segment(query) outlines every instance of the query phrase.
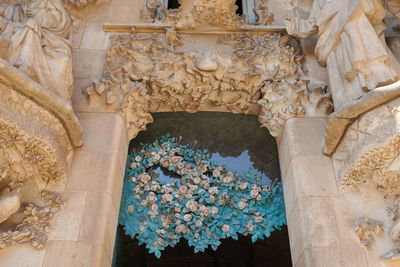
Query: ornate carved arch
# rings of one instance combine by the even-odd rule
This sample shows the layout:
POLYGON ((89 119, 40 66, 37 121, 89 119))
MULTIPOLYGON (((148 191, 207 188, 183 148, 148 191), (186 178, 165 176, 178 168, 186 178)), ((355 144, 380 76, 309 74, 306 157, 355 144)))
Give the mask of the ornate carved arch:
POLYGON ((296 40, 283 33, 261 31, 249 33, 245 31, 219 34, 206 34, 214 46, 209 49, 194 44, 203 38, 188 37, 185 32, 171 27, 150 26, 138 28, 132 33, 123 33, 111 35, 104 74, 101 79, 93 81, 93 85, 86 90, 90 101, 101 100, 121 112, 126 120, 129 138, 134 138, 139 131, 146 129, 146 124, 153 122, 151 113, 169 111, 221 111, 259 115, 259 120, 263 127, 267 127, 273 136, 280 136, 285 121, 291 117, 309 115, 326 116, 331 110, 330 95, 320 88, 309 94, 306 80, 302 80, 301 60, 301 52, 296 40), (148 34, 150 28, 153 32, 148 34))

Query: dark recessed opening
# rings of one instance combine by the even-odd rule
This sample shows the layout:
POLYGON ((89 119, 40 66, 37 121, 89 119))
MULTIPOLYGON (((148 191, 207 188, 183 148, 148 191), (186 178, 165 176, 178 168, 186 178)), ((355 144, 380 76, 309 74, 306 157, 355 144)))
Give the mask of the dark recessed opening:
MULTIPOLYGON (((142 147, 141 143, 150 144, 157 140, 167 133, 178 138, 183 145, 190 145, 199 149, 206 149, 217 163, 224 164, 230 169, 244 174, 250 167, 260 173, 260 184, 267 177, 280 179, 280 175, 277 146, 275 141, 266 128, 259 128, 259 123, 256 116, 213 112, 199 112, 192 114, 183 112, 171 113, 153 113, 154 123, 147 125, 147 131, 140 132, 136 138, 130 142, 130 154, 142 147)), ((139 244, 138 238, 133 238, 124 230, 124 226, 119 225, 115 243, 113 267, 209 267, 288 267, 292 266, 287 226, 274 230, 268 238, 260 239, 253 243, 250 235, 246 236, 238 234, 238 241, 231 238, 221 239, 221 243, 214 252, 209 246, 204 252, 194 253, 194 248, 189 245, 187 239, 183 238, 174 247, 170 246, 163 250, 159 260, 146 248, 146 244, 139 244)), ((162 184, 171 183, 175 180, 179 185, 180 176, 162 167, 152 168, 152 170, 162 184)))
POLYGON ((178 0, 168 0, 168 9, 178 9, 180 6, 180 4, 178 0))
POLYGON ((236 14, 241 15, 243 14, 243 9, 242 0, 236 0, 236 1, 235 3, 238 8, 236 11, 236 14))

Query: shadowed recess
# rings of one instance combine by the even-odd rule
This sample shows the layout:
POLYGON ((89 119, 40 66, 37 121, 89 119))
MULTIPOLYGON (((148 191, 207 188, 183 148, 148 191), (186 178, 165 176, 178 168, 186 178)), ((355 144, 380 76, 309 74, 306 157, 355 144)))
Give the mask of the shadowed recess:
MULTIPOLYGON (((140 143, 150 144, 159 139, 167 133, 177 138, 182 137, 181 144, 193 144, 196 149, 207 149, 215 161, 226 165, 228 169, 243 173, 247 172, 250 167, 262 174, 261 184, 269 183, 269 178, 280 178, 279 163, 276 143, 274 139, 265 128, 261 128, 256 116, 237 114, 213 112, 200 112, 193 114, 182 112, 175 113, 153 113, 154 123, 148 125, 147 131, 140 132, 136 138, 130 142, 130 153, 140 148, 140 143)), ((165 248, 160 259, 149 253, 144 244, 139 246, 138 241, 125 234, 121 224, 118 228, 114 255, 113 266, 197 266, 292 266, 291 261, 288 235, 286 226, 279 230, 272 232, 270 237, 252 243, 251 238, 240 235, 238 241, 231 238, 221 240, 222 243, 215 252, 210 248, 196 254, 190 246, 184 238, 174 247, 165 248)), ((164 183, 179 182, 180 177, 164 168, 159 167, 154 171, 159 175, 158 179, 164 183)))

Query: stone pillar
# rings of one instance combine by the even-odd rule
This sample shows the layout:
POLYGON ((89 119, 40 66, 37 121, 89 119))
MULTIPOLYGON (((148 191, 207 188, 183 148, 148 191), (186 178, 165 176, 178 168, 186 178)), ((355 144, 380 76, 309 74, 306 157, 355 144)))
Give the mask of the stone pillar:
POLYGON ((341 198, 334 173, 331 158, 322 153, 323 149, 324 131, 327 118, 291 118, 286 122, 283 133, 278 143, 287 219, 293 267, 305 266, 309 267, 332 266, 367 266, 367 261, 364 250, 361 246, 356 245, 352 246, 346 245, 344 241, 346 237, 341 235, 341 230, 336 218, 340 217, 340 210, 335 210, 335 201, 341 198))

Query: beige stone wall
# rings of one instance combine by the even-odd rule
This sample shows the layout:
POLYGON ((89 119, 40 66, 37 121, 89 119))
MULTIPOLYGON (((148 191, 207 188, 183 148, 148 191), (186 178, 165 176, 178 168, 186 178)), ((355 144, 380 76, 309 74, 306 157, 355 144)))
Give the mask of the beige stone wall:
POLYGON ((359 207, 359 215, 366 212, 364 201, 356 196, 348 196, 339 190, 332 163, 331 158, 323 154, 324 131, 326 123, 326 118, 292 118, 287 121, 282 137, 279 141, 279 155, 280 159, 290 242, 293 263, 295 267, 308 266, 383 266, 375 256, 371 255, 361 246, 357 236, 353 232, 353 226, 351 218, 355 216, 354 209, 350 209, 351 205, 359 207))
MULTIPOLYGON (((93 80, 102 76, 105 61, 109 35, 103 31, 103 23, 139 23, 139 12, 144 4, 144 0, 111 0, 93 10, 85 19, 77 23, 72 42, 73 48, 73 69, 75 90, 73 96, 72 103, 84 130, 84 145, 75 151, 70 173, 66 181, 52 190, 60 193, 65 202, 65 208, 58 213, 53 221, 48 246, 40 252, 29 246, 17 246, 0 251, 0 266, 111 266, 128 144, 126 134, 125 123, 120 115, 102 105, 88 105, 87 98, 83 93, 93 80)), ((327 118, 291 118, 286 122, 283 133, 278 142, 293 266, 382 266, 377 255, 369 253, 361 246, 357 236, 352 231, 352 218, 364 216, 368 207, 359 196, 342 192, 339 188, 330 156, 323 155, 324 133, 327 118)), ((318 64, 313 54, 315 42, 311 39, 302 43, 306 59, 304 67, 312 81, 327 82, 327 74, 318 64)), ((271 10, 276 16, 275 24, 282 25, 283 17, 286 12, 284 1, 270 0, 271 10)), ((305 6, 298 15, 306 19, 310 1, 299 1, 305 6)), ((381 199, 375 198, 377 210, 381 209, 381 199)), ((385 216, 376 212, 375 217, 385 216)))

